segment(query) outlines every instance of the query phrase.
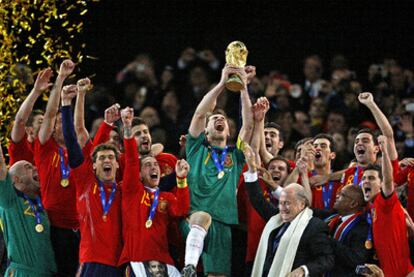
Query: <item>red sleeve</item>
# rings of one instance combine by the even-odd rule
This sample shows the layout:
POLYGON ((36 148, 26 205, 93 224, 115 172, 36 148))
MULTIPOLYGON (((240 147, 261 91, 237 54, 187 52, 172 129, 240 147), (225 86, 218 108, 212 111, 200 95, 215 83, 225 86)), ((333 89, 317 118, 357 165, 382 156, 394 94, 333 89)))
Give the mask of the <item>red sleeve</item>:
POLYGON ((109 140, 110 136, 110 132, 113 128, 114 127, 110 125, 103 121, 100 125, 100 126, 96 134, 95 135, 93 142, 93 145, 98 145, 104 143, 105 143, 109 140))
POLYGON ((140 169, 139 158, 135 138, 131 138, 129 139, 124 139, 125 155, 125 166, 123 178, 123 185, 122 189, 124 194, 133 193, 144 189, 140 182, 141 178, 140 177, 140 169))
POLYGON ((406 176, 407 184, 407 210, 409 214, 413 219, 414 217, 414 167, 411 167, 409 166, 402 171, 405 172, 406 176))
POLYGON ((408 175, 411 171, 413 168, 409 166, 408 166, 402 170, 403 169, 399 168, 400 170, 398 175, 397 173, 396 177, 394 173, 394 181, 397 185, 398 186, 402 185, 408 181, 408 175))
MULTIPOLYGON (((401 173, 401 168, 400 168, 398 159, 391 161, 393 170, 393 179, 395 183, 396 181, 399 177, 400 171, 401 173)), ((398 182, 397 185, 399 185, 398 182)))
POLYGON ((90 158, 85 158, 82 164, 76 168, 72 169, 70 170, 72 170, 71 174, 73 174, 75 181, 76 187, 76 191, 77 195, 82 195, 87 187, 87 185, 90 185, 89 180, 91 173, 94 172, 93 168, 92 159, 90 158))
POLYGON ((11 139, 8 149, 8 151, 10 159, 9 163, 11 167, 15 162, 22 160, 30 161, 33 165, 34 163, 33 150, 32 144, 30 144, 27 140, 27 135, 25 134, 21 141, 17 143, 14 143, 11 139))
POLYGON ((394 206, 395 205, 400 203, 397 196, 396 192, 395 191, 388 197, 386 199, 381 191, 377 196, 375 200, 376 208, 380 209, 382 212, 386 213, 391 212, 394 206))
POLYGON ((90 141, 92 140, 88 140, 86 144, 83 148, 82 150, 84 158, 84 160, 85 160, 89 159, 88 160, 92 161, 92 157, 91 156, 94 149, 94 144, 90 141))
POLYGON ((186 216, 188 214, 190 206, 190 197, 189 193, 188 186, 184 188, 178 188, 174 198, 174 195, 170 201, 169 210, 169 215, 176 217, 186 216))
POLYGON ((38 138, 35 139, 34 146, 34 157, 36 165, 41 163, 43 158, 47 157, 48 155, 53 154, 54 150, 54 146, 56 143, 53 138, 52 136, 49 140, 48 140, 43 144, 41 144, 38 138))

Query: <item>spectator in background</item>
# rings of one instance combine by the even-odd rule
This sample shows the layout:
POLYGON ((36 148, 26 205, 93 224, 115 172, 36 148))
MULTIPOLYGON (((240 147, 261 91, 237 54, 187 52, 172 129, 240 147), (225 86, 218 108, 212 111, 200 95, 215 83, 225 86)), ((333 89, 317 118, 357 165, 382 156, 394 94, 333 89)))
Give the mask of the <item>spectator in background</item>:
POLYGON ((323 124, 325 120, 326 112, 326 106, 323 99, 319 97, 316 98, 312 99, 310 107, 309 112, 308 111, 310 117, 311 131, 312 135, 315 135, 323 131, 323 124))
POLYGON ((145 121, 150 131, 152 138, 153 143, 160 143, 164 145, 166 144, 167 140, 167 135, 166 131, 161 125, 160 117, 159 116, 158 112, 155 108, 151 107, 145 107, 142 111, 139 116, 145 121))
POLYGON ((325 128, 326 128, 325 132, 329 134, 338 133, 343 134, 346 132, 347 128, 347 124, 345 115, 342 112, 338 111, 330 111, 328 115, 325 128))

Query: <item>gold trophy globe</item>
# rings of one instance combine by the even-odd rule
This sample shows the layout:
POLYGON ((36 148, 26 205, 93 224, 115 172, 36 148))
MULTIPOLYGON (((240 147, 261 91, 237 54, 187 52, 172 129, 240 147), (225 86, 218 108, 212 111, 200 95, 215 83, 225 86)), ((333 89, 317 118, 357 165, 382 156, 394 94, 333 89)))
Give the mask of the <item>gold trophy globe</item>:
MULTIPOLYGON (((226 52, 225 50, 226 63, 232 66, 243 68, 245 67, 248 53, 248 51, 244 43, 240 41, 232 41, 227 47, 226 52)), ((235 92, 242 90, 244 86, 243 82, 240 77, 236 74, 229 75, 229 77, 225 85, 228 90, 235 92)))

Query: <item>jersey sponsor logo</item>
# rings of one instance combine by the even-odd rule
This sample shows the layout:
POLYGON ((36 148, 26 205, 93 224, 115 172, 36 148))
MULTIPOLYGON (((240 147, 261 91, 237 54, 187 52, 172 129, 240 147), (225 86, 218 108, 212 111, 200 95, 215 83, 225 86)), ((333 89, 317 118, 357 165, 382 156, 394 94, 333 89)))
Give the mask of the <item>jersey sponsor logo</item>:
POLYGON ((157 210, 162 213, 166 213, 167 211, 168 205, 168 201, 164 199, 160 199, 159 203, 157 207, 157 210))
POLYGON ((225 159, 224 164, 225 167, 229 167, 233 166, 234 163, 233 162, 231 154, 227 154, 225 159))

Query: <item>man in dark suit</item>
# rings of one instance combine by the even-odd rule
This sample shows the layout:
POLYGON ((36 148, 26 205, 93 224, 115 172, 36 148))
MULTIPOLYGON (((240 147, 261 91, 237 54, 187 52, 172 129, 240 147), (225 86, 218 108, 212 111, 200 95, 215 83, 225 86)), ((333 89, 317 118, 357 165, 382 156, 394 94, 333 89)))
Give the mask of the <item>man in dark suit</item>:
POLYGON ((268 222, 263 232, 252 273, 253 277, 276 276, 300 277, 305 276, 319 276, 324 273, 330 271, 334 265, 334 255, 332 245, 329 239, 327 225, 321 220, 312 216, 312 211, 308 208, 310 204, 309 196, 303 187, 297 184, 291 184, 285 187, 281 193, 279 201, 279 209, 267 203, 260 194, 257 180, 256 161, 256 155, 249 146, 245 146, 245 156, 249 169, 244 175, 247 190, 250 196, 260 195, 262 197, 255 197, 260 204, 258 206, 256 201, 251 200, 253 205, 261 216, 268 222), (290 255, 293 259, 288 259, 290 255), (295 241, 295 237, 299 238, 295 241))
POLYGON ((329 222, 330 232, 333 244, 335 256, 335 265, 329 276, 341 277, 358 276, 355 271, 357 265, 361 265, 366 263, 372 255, 371 251, 372 245, 366 243, 368 232, 370 227, 366 220, 366 213, 364 213, 365 203, 363 193, 361 187, 352 185, 347 185, 337 195, 334 207, 338 214, 332 217, 329 222))

